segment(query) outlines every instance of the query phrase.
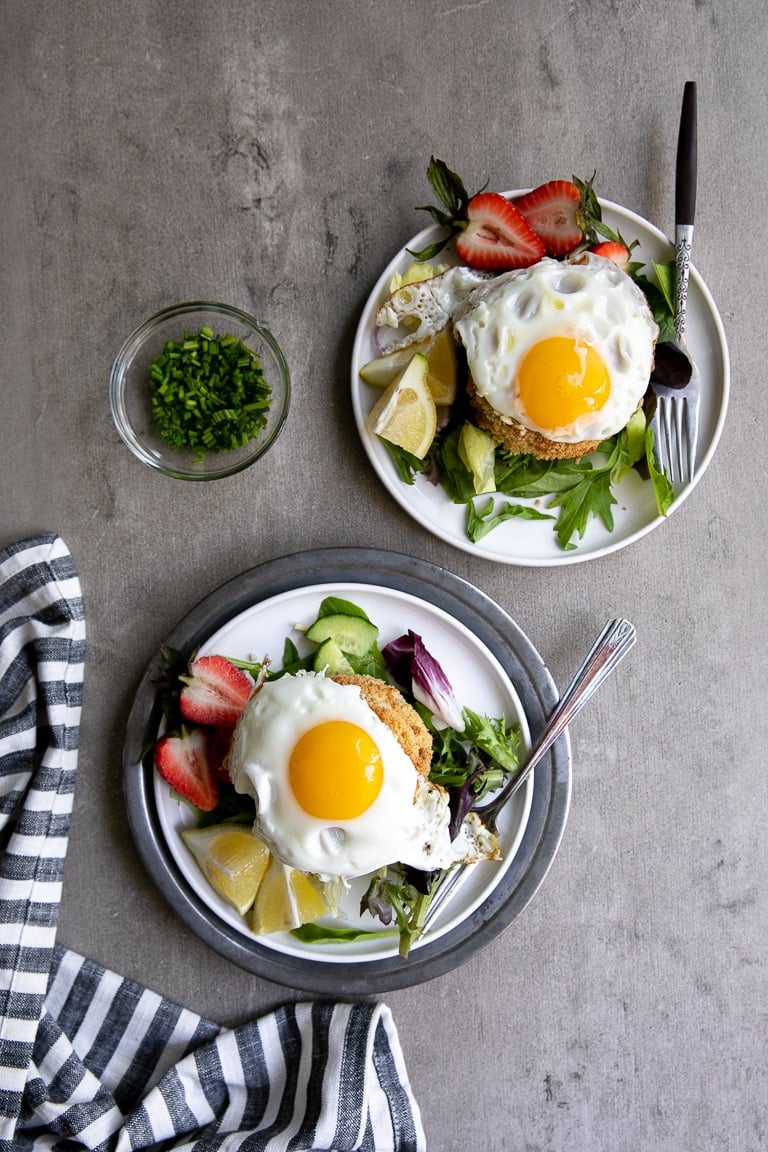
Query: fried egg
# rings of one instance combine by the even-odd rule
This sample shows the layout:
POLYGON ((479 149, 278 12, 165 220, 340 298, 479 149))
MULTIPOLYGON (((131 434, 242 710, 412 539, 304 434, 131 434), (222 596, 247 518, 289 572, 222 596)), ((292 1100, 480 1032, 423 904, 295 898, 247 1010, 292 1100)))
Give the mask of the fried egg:
POLYGON ((489 281, 489 274, 462 266, 456 266, 429 278, 399 287, 384 300, 376 315, 377 345, 390 353, 414 343, 434 336, 448 326, 471 292, 479 285, 489 281))
POLYGON ((449 835, 450 813, 447 792, 420 775, 388 726, 367 706, 356 684, 339 684, 322 674, 305 672, 267 681, 248 703, 235 731, 228 758, 229 772, 236 790, 254 798, 256 806, 254 831, 280 860, 294 868, 322 876, 352 879, 397 861, 426 871, 497 854, 495 841, 476 820, 467 822, 454 842, 449 835))
POLYGON ((642 290, 612 261, 588 252, 572 263, 546 258, 531 267, 506 273, 472 290, 454 319, 454 328, 466 351, 468 368, 477 391, 504 422, 518 424, 560 444, 602 440, 624 429, 648 388, 658 329, 642 290))

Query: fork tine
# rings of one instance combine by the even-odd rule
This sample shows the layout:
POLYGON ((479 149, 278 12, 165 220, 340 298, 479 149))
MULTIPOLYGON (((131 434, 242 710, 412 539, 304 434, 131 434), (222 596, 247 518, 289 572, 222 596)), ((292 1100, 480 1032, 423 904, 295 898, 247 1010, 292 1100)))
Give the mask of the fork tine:
POLYGON ((694 476, 698 426, 696 396, 666 394, 657 396, 657 407, 655 419, 657 464, 674 484, 688 484, 694 476))
POLYGON ((687 467, 686 482, 692 481, 695 473, 697 444, 698 438, 698 398, 692 397, 685 403, 686 427, 687 467))
POLYGON ((673 440, 673 479, 682 484, 687 473, 687 439, 685 431, 685 415, 687 404, 684 398, 674 398, 671 402, 673 418, 674 435, 673 440))
POLYGON ((668 475, 670 471, 670 457, 669 444, 670 440, 668 410, 661 397, 658 397, 655 421, 656 427, 656 442, 657 462, 660 469, 668 475))
POLYGON ((670 479, 674 480, 673 474, 676 454, 674 450, 674 429, 672 417, 671 406, 666 397, 657 397, 656 424, 657 433, 656 440, 656 447, 659 467, 670 479))

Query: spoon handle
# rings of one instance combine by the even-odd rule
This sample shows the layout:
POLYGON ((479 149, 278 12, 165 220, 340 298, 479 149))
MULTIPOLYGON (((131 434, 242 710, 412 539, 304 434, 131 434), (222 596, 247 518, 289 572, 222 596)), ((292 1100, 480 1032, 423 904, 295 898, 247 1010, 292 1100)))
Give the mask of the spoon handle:
POLYGON ((675 253, 676 275, 675 326, 678 341, 684 340, 685 334, 686 312, 697 189, 697 91, 695 82, 687 81, 684 88, 677 152, 675 198, 675 253))
POLYGON ((695 216, 697 185, 697 90, 695 81, 687 81, 684 87, 677 152, 675 204, 675 225, 693 225, 695 216))

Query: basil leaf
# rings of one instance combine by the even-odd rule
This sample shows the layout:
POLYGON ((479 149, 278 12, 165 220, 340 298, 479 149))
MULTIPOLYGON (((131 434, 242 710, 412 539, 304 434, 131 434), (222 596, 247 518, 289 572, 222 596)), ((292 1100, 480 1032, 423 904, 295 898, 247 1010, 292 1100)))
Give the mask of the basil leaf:
MULTIPOLYGON (((643 275, 637 275, 633 278, 645 295, 659 329, 658 343, 675 340, 674 306, 663 289, 643 275)), ((664 267, 660 265, 655 267, 664 267)))
POLYGON ((412 485, 416 475, 425 469, 425 461, 408 452, 404 449, 380 437, 382 442, 388 450, 395 464, 401 482, 412 485))
POLYGON ((368 616, 362 609, 353 603, 341 598, 330 596, 324 598, 321 603, 318 612, 317 620, 321 619, 327 616, 338 615, 355 617, 364 619, 370 623, 368 616))
POLYGON ((502 523, 512 518, 517 518, 527 520, 545 520, 554 519, 553 516, 524 505, 505 503, 494 513, 494 500, 490 496, 487 501, 476 507, 472 501, 467 504, 466 532, 468 537, 472 542, 476 543, 491 531, 502 523))
POLYGON ((374 645, 367 653, 360 657, 345 653, 346 658, 357 675, 368 675, 381 680, 387 680, 386 666, 382 654, 378 647, 374 645))
POLYGON ((291 935, 304 943, 319 944, 344 943, 390 936, 395 934, 394 930, 384 931, 369 931, 364 929, 342 928, 331 927, 319 924, 309 923, 291 930, 291 935))
POLYGON ((653 266, 659 287, 662 294, 672 315, 674 316, 675 308, 676 270, 675 262, 671 260, 664 262, 660 262, 652 261, 653 266))

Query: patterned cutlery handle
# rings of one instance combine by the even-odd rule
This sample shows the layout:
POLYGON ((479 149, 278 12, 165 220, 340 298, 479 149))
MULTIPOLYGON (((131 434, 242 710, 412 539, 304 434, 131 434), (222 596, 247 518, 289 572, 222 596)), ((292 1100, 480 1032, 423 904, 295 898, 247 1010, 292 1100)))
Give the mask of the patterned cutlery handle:
POLYGON ((675 237, 676 293, 675 323, 677 340, 684 340, 689 275, 696 201, 697 179, 697 95, 695 82, 687 81, 684 88, 677 152, 675 200, 675 237))

